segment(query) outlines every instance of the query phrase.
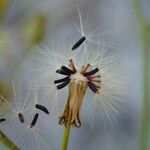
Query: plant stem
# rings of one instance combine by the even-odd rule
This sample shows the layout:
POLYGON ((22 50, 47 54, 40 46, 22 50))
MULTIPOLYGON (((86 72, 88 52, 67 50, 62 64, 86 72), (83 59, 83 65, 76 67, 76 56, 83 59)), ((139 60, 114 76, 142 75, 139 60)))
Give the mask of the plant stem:
POLYGON ((0 129, 0 142, 5 145, 5 147, 9 150, 19 150, 19 148, 17 148, 17 146, 4 134, 0 129))
MULTIPOLYGON (((70 121, 68 121, 68 125, 67 123, 66 127, 64 127, 63 135, 62 138, 61 143, 60 150, 67 150, 67 148, 69 140, 70 132, 71 128, 70 121)), ((68 99, 67 97, 67 104, 69 108, 69 106, 70 101, 71 95, 70 97, 71 93, 69 89, 68 99)), ((68 115, 69 117, 69 114, 68 115)))
POLYGON ((145 19, 144 15, 140 6, 140 1, 138 0, 134 0, 135 10, 138 18, 140 34, 140 38, 143 50, 143 69, 143 95, 142 106, 141 123, 140 140, 140 150, 147 150, 148 148, 148 142, 149 124, 149 100, 149 95, 148 90, 149 78, 148 73, 149 75, 149 35, 147 23, 145 19))
POLYGON ((67 150, 68 143, 69 139, 70 131, 71 127, 69 125, 68 127, 64 127, 64 131, 61 144, 61 150, 67 150))

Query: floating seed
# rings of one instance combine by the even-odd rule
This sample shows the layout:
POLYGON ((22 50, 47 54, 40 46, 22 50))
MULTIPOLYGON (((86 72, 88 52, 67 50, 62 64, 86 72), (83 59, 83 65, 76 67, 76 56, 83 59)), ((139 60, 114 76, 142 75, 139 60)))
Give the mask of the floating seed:
POLYGON ((100 69, 96 68, 95 69, 85 73, 84 76, 89 76, 93 75, 99 71, 99 70, 100 69))
POLYGON ((39 104, 36 104, 35 107, 40 110, 46 113, 47 114, 49 114, 49 112, 47 108, 39 104))
POLYGON ((6 121, 6 119, 5 118, 1 118, 0 121, 0 123, 6 121))
POLYGON ((23 123, 24 123, 24 117, 22 113, 18 113, 18 117, 20 122, 23 123))
POLYGON ((39 115, 40 114, 36 113, 32 121, 30 126, 31 128, 34 127, 37 121, 39 115))
POLYGON ((72 50, 74 50, 78 48, 86 39, 86 37, 84 35, 72 48, 72 50))
POLYGON ((61 89, 65 87, 70 81, 70 79, 67 79, 66 81, 61 84, 57 86, 57 89, 61 89))
POLYGON ((96 88, 95 84, 90 81, 88 83, 89 88, 95 93, 98 91, 97 86, 96 88))
POLYGON ((57 73, 64 75, 71 75, 71 73, 70 72, 66 72, 60 69, 56 70, 56 74, 57 73))
POLYGON ((61 79, 55 80, 54 81, 55 84, 63 82, 70 78, 69 76, 66 77, 61 79))
POLYGON ((61 69, 65 72, 67 72, 71 74, 75 74, 73 73, 75 72, 65 66, 62 66, 61 69))

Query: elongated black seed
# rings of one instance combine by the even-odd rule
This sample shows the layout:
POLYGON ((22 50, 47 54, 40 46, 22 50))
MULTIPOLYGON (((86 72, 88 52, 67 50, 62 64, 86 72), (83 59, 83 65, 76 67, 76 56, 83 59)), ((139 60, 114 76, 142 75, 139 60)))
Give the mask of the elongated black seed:
POLYGON ((61 84, 57 86, 57 89, 61 89, 65 87, 70 81, 70 79, 67 79, 66 81, 61 84))
POLYGON ((34 127, 37 121, 39 115, 40 114, 36 113, 32 121, 30 126, 31 128, 34 127))
POLYGON ((100 69, 96 68, 95 69, 85 73, 84 76, 89 76, 93 75, 99 71, 99 70, 100 69))
POLYGON ((42 105, 38 104, 36 104, 35 107, 40 110, 46 113, 47 114, 49 114, 49 112, 47 108, 42 105))
POLYGON ((0 123, 5 121, 7 119, 4 118, 0 118, 0 123))
POLYGON ((74 74, 75 72, 65 66, 62 66, 61 69, 65 72, 67 72, 71 74, 74 74))
POLYGON ((55 80, 54 81, 55 84, 63 82, 70 78, 69 76, 66 77, 61 79, 55 80))
POLYGON ((78 48, 86 39, 86 37, 84 35, 72 48, 72 50, 74 50, 78 48))
POLYGON ((18 117, 20 122, 23 123, 24 123, 24 117, 22 113, 18 113, 18 117))
POLYGON ((98 91, 97 86, 96 88, 95 84, 90 81, 88 83, 89 88, 95 93, 98 91))
POLYGON ((57 73, 64 75, 71 75, 71 73, 70 72, 66 72, 63 70, 60 69, 56 70, 56 74, 57 73))

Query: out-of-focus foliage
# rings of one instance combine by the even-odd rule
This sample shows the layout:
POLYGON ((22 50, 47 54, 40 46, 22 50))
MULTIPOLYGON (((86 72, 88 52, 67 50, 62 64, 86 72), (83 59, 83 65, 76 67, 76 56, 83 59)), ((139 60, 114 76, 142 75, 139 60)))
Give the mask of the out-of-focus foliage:
POLYGON ((0 53, 6 49, 7 45, 7 39, 6 34, 4 28, 0 26, 0 53))
POLYGON ((27 22, 25 23, 24 28, 24 32, 25 38, 31 47, 32 46, 34 45, 37 44, 42 41, 45 33, 46 19, 46 17, 44 15, 40 14, 38 15, 37 15, 33 18, 32 18, 27 22))
POLYGON ((0 20, 4 17, 6 9, 7 9, 8 0, 0 0, 0 20))
MULTIPOLYGON (((7 85, 4 83, 0 82, 0 94, 3 98, 8 99, 9 99, 10 95, 10 91, 9 93, 10 90, 8 86, 9 85, 7 85)), ((0 98, 0 108, 1 106, 4 102, 4 100, 0 98)))
MULTIPOLYGON (((86 4, 99 14, 99 17, 93 18, 102 24, 100 32, 103 34, 110 35, 109 39, 114 38, 119 50, 121 60, 125 65, 128 78, 125 82, 128 82, 129 91, 129 95, 126 99, 126 103, 124 107, 125 113, 122 114, 118 122, 112 125, 103 125, 103 120, 97 116, 98 120, 94 125, 94 130, 92 130, 90 124, 87 120, 89 119, 87 115, 81 117, 85 120, 81 129, 77 131, 73 129, 70 147, 73 150, 79 149, 77 150, 97 150, 99 147, 103 150, 134 150, 139 148, 139 142, 140 110, 142 93, 141 76, 142 71, 141 66, 141 53, 142 49, 140 46, 139 37, 137 28, 138 24, 134 13, 132 0, 118 0, 114 1, 110 0, 82 0, 86 3, 82 3, 81 9, 84 9, 86 4), (106 29, 109 26, 110 31, 106 29), (96 2, 96 5, 93 3, 96 2)), ((14 71, 13 75, 19 80, 23 78, 24 79, 25 74, 31 74, 27 68, 30 67, 28 61, 32 57, 36 58, 33 48, 43 41, 45 37, 49 40, 53 34, 53 30, 57 30, 66 24, 67 26, 62 33, 67 35, 67 32, 72 33, 72 28, 70 28, 70 23, 73 27, 73 23, 77 16, 76 5, 80 5, 80 0, 57 0, 53 1, 47 0, 0 0, 0 95, 10 101, 11 82, 12 78, 11 71, 14 71), (19 68, 22 76, 17 75, 19 68)), ((42 121, 45 130, 51 127, 54 132, 54 137, 49 140, 54 140, 55 149, 58 149, 60 136, 60 127, 56 125, 58 121, 50 122, 46 122, 42 121)), ((149 0, 141 0, 142 2, 143 9, 150 14, 149 4, 150 4, 149 0)), ((91 20, 92 13, 88 16, 88 9, 87 8, 84 15, 91 20)), ((148 21, 146 32, 150 32, 150 21, 148 21)), ((0 106, 4 101, 0 98, 0 106)), ((91 25, 92 24, 87 24, 87 27, 91 25)), ((150 41, 150 33, 149 35, 149 43, 150 41)), ((63 95, 60 99, 64 99, 63 95)), ((47 137, 49 137, 49 133, 47 133, 47 137)))

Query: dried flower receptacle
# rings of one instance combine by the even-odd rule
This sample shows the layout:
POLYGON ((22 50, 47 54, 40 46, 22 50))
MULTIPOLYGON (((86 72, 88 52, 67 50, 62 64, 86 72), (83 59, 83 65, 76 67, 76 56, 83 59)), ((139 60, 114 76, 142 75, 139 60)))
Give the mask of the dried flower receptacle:
POLYGON ((64 124, 65 126, 69 123, 71 125, 76 127, 80 127, 81 126, 80 115, 80 110, 82 103, 85 93, 87 86, 86 82, 82 81, 78 81, 78 82, 71 81, 69 84, 69 100, 67 100, 64 110, 63 114, 61 115, 59 119, 60 119, 59 122, 60 124, 64 124))
POLYGON ((89 87, 94 93, 98 93, 98 91, 100 88, 100 75, 94 75, 100 70, 97 68, 88 72, 87 71, 90 66, 88 63, 82 66, 81 70, 78 70, 76 69, 72 59, 68 61, 70 62, 69 67, 69 68, 64 66, 60 67, 62 68, 56 71, 56 72, 60 74, 67 75, 67 77, 57 80, 54 81, 55 84, 61 83, 58 86, 57 84, 57 88, 60 89, 68 85, 69 91, 68 99, 65 105, 64 110, 62 114, 59 118, 59 124, 64 124, 65 126, 69 125, 80 128, 81 124, 80 115, 80 111, 83 100, 87 88, 89 85, 89 87))

